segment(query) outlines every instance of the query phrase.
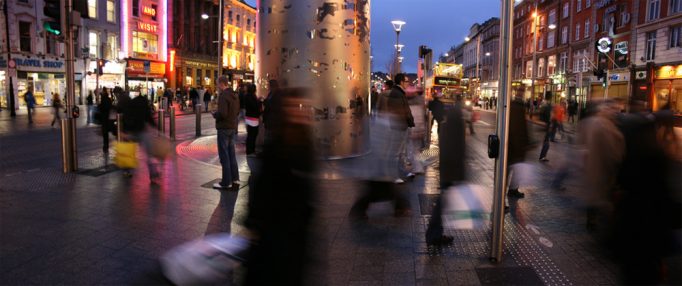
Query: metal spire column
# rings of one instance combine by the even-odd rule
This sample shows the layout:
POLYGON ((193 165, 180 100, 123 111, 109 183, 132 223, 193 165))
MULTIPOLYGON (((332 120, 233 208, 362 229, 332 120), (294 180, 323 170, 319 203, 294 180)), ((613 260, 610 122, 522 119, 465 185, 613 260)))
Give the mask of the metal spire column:
POLYGON ((495 175, 494 192, 492 214, 492 232, 491 251, 490 258, 495 262, 500 262, 502 258, 503 248, 504 214, 504 207, 505 191, 507 184, 507 168, 509 115, 510 97, 512 92, 511 83, 511 76, 512 68, 511 64, 512 56, 512 32, 513 22, 512 11, 514 4, 514 0, 502 0, 500 37, 501 37, 499 56, 500 78, 499 82, 500 86, 500 99, 497 103, 498 116, 497 117, 497 134, 500 140, 499 149, 499 156, 496 160, 495 165, 495 175))

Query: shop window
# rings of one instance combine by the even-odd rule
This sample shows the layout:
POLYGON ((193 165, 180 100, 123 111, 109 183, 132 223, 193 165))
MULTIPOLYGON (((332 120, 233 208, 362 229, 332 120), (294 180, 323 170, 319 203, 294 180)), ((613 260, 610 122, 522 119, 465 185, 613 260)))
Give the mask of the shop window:
POLYGON ((648 0, 647 7, 647 14, 646 20, 648 21, 652 21, 658 19, 660 14, 660 0, 648 0))
POLYGON ((646 41, 645 54, 645 58, 648 62, 654 60, 655 56, 656 42, 656 31, 654 31, 646 33, 646 41))
POLYGON ((115 0, 107 0, 107 11, 106 9, 107 15, 107 21, 113 23, 117 22, 116 21, 116 9, 115 0))
POLYGON ((99 36, 97 32, 91 32, 93 31, 89 32, 89 56, 92 60, 93 59, 99 58, 99 36))
POLYGON ((88 15, 91 19, 95 19, 98 18, 97 11, 97 1, 99 0, 89 0, 87 1, 88 7, 88 15))
POLYGON ((27 22, 21 21, 19 23, 20 46, 20 50, 23 51, 28 52, 32 52, 32 45, 31 26, 31 22, 27 22))
POLYGON ((668 14, 673 14, 682 12, 682 0, 670 0, 670 5, 669 9, 670 13, 668 14))
POLYGON ((669 48, 677 48, 682 47, 682 25, 676 25, 678 26, 674 26, 670 27, 669 32, 669 48))
MULTIPOLYGON (((139 8, 140 4, 140 0, 132 0, 132 15, 135 17, 139 17, 140 15, 140 10, 139 8)), ((123 19, 126 20, 128 19, 123 19)))
POLYGON ((157 35, 137 31, 133 31, 133 51, 138 53, 151 54, 157 54, 158 39, 157 35))

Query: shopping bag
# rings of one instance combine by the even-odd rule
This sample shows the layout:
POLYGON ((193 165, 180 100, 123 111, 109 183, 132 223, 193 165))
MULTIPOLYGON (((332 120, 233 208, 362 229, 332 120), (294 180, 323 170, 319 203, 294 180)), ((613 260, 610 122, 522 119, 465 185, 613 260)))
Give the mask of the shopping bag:
POLYGON ((116 165, 120 168, 125 169, 132 169, 137 168, 138 164, 136 155, 138 146, 138 144, 134 142, 117 142, 114 146, 115 154, 114 161, 116 165))
POLYGON ((486 188, 482 186, 470 184, 458 184, 447 189, 442 193, 443 199, 443 205, 442 214, 444 227, 448 229, 484 229, 489 225, 491 216, 492 190, 486 188))
POLYGON ((163 273, 168 279, 176 285, 225 285, 229 284, 228 276, 231 271, 245 261, 244 257, 248 250, 250 244, 248 240, 242 237, 226 233, 208 235, 203 238, 188 242, 172 249, 164 254, 160 258, 160 262, 163 273))
POLYGON ((160 136, 161 137, 153 137, 152 142, 151 155, 155 158, 159 159, 163 159, 167 158, 172 151, 172 146, 168 138, 160 136))

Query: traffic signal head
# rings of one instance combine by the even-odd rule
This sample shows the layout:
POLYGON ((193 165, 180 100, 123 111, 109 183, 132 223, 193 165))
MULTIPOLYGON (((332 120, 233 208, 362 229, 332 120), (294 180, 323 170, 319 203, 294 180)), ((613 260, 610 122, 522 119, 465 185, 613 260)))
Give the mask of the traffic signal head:
POLYGON ((61 35, 61 27, 60 23, 56 22, 48 21, 50 22, 44 22, 43 27, 45 30, 47 32, 58 36, 61 35))
POLYGON ((103 75, 103 68, 106 63, 107 62, 103 59, 98 59, 97 62, 97 71, 98 75, 103 75))

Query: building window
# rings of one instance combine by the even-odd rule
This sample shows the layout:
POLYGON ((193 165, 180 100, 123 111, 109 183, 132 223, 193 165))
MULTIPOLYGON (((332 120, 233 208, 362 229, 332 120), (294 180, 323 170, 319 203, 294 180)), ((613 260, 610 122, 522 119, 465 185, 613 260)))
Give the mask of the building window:
POLYGON ((541 77, 540 78, 544 77, 544 70, 545 60, 544 58, 540 58, 538 61, 538 72, 537 77, 541 77))
POLYGON ((556 56, 554 55, 548 57, 547 66, 547 72, 548 76, 553 75, 555 74, 556 62, 556 56))
POLYGON ((648 21, 652 21, 658 19, 660 14, 660 0, 648 0, 647 7, 647 16, 646 20, 648 21))
POLYGON ((561 43, 564 44, 566 44, 568 40, 568 26, 565 26, 563 27, 562 28, 561 43))
POLYGON ((576 11, 579 12, 582 10, 582 0, 576 0, 576 11))
POLYGON ((232 11, 228 11, 228 19, 231 21, 233 17, 233 12, 232 11))
POLYGON ((533 73, 533 62, 531 61, 527 61, 526 66, 526 73, 525 71, 526 78, 531 78, 533 73))
POLYGON ((46 54, 49 55, 58 55, 57 48, 57 41, 56 36, 50 33, 46 33, 46 54))
POLYGON ((669 38, 669 48, 682 47, 682 25, 676 25, 678 26, 674 26, 670 27, 669 38))
POLYGON ((137 31, 133 31, 133 51, 138 53, 149 54, 157 54, 158 39, 158 35, 137 31))
POLYGON ((115 1, 113 0, 107 0, 107 21, 110 22, 115 23, 116 21, 116 8, 115 1))
POLYGON ((118 49, 118 36, 115 34, 109 34, 107 39, 108 49, 108 53, 107 58, 112 60, 117 58, 118 57, 117 53, 118 49))
POLYGON ((97 1, 99 0, 89 0, 87 1, 88 7, 88 16, 93 19, 96 19, 98 15, 97 14, 97 1))
POLYGON ((567 53, 566 52, 562 52, 560 56, 559 67, 559 71, 561 72, 565 72, 567 67, 568 59, 567 53))
POLYGON ((89 31, 89 45, 88 43, 89 51, 89 57, 94 59, 99 58, 99 36, 97 32, 95 32, 91 31, 90 33, 89 31))
POLYGON ((646 41, 645 58, 648 62, 654 60, 655 56, 656 42, 656 31, 654 31, 646 33, 646 41))
MULTIPOLYGON (((135 17, 139 17, 140 15, 139 4, 140 6, 140 0, 132 0, 132 15, 135 17)), ((124 21, 127 21, 127 19, 124 19, 124 21)))
POLYGON ((585 22, 584 34, 584 38, 588 38, 590 35, 590 21, 588 18, 585 22))
POLYGON ((555 31, 551 31, 548 33, 547 40, 547 48, 553 48, 555 45, 555 31))
POLYGON ((539 37, 538 42, 538 50, 543 50, 544 48, 544 37, 539 37))
POLYGON ((251 25, 251 19, 249 18, 247 18, 247 27, 250 27, 251 25))
POLYGON ((670 0, 670 10, 669 8, 670 13, 668 14, 673 14, 682 12, 682 0, 670 0))
MULTIPOLYGON (((158 8, 156 4, 151 4, 151 9, 154 11, 158 11, 158 8)), ((151 18, 153 21, 157 21, 157 13, 154 13, 151 17, 151 18)))
POLYGON ((20 21, 19 24, 20 47, 20 50, 23 51, 28 52, 32 52, 32 45, 31 26, 31 22, 26 22, 20 21))
POLYGON ((591 6, 591 0, 585 0, 585 7, 588 8, 591 6))
POLYGON ((580 34, 581 29, 579 28, 581 28, 580 24, 576 24, 575 33, 575 40, 580 40, 580 38, 581 32, 580 34))
POLYGON ((567 2, 568 3, 564 3, 562 14, 562 18, 567 18, 569 15, 569 3, 567 2))
POLYGON ((549 13, 548 20, 550 25, 556 24, 556 10, 552 9, 549 13))
POLYGON ((238 13, 236 16, 236 21, 239 22, 240 20, 240 16, 238 13))

